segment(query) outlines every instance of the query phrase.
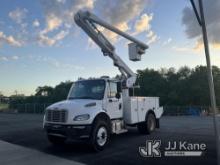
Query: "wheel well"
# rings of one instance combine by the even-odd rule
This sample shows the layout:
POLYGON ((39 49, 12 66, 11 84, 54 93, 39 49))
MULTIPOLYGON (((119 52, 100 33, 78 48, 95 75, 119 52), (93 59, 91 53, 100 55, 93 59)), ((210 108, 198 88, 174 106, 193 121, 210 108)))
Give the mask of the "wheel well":
POLYGON ((146 115, 146 119, 149 114, 153 114, 155 117, 156 119, 156 116, 153 110, 152 109, 148 110, 148 111, 146 115))
POLYGON ((102 112, 98 114, 97 114, 93 122, 93 124, 98 120, 102 120, 106 121, 109 126, 110 126, 111 122, 110 118, 106 113, 102 112))

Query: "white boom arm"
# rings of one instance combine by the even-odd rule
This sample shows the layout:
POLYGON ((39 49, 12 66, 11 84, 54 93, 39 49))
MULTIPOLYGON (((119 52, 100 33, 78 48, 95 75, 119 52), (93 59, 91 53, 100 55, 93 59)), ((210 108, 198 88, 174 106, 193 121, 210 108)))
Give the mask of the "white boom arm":
MULTIPOLYGON (((133 42, 132 44, 129 44, 132 50, 131 52, 134 53, 139 56, 145 53, 145 49, 149 48, 148 47, 147 45, 139 41, 133 37, 123 32, 107 23, 103 21, 93 14, 88 11, 79 11, 75 14, 74 19, 77 25, 81 27, 87 34, 101 49, 104 55, 104 56, 108 56, 113 60, 114 66, 118 67, 119 70, 126 79, 126 85, 128 88, 133 87, 136 81, 136 75, 124 62, 115 52, 115 48, 107 39, 97 28, 94 24, 97 24, 107 29, 116 33, 133 42), (135 48, 135 52, 134 50, 133 48, 135 48)), ((136 61, 140 60, 140 56, 138 59, 132 59, 130 60, 136 61)))

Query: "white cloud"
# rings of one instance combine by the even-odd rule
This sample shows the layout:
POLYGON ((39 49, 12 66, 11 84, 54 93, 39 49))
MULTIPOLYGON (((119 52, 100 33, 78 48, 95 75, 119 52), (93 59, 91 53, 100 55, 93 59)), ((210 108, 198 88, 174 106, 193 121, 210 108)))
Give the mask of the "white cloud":
POLYGON ((49 37, 44 34, 45 33, 40 33, 38 37, 38 43, 43 46, 47 45, 48 46, 52 46, 57 42, 61 40, 70 32, 66 31, 63 31, 63 30, 61 31, 54 36, 53 37, 49 37))
POLYGON ((149 31, 151 29, 151 25, 150 24, 153 18, 153 14, 148 15, 148 13, 147 15, 146 13, 142 15, 141 18, 136 21, 135 26, 135 34, 137 34, 141 33, 145 31, 149 31))
POLYGON ((64 69, 68 69, 73 70, 71 69, 81 71, 85 69, 85 67, 77 65, 71 64, 61 64, 60 67, 64 69))
POLYGON ((61 26, 62 22, 62 20, 56 16, 52 14, 50 16, 49 14, 46 18, 47 27, 42 31, 45 33, 47 33, 54 30, 59 28, 61 26))
POLYGON ((68 33, 67 31, 62 31, 64 30, 61 31, 57 34, 55 35, 54 39, 58 41, 63 39, 68 33))
POLYGON ((1 30, 0 32, 0 45, 2 43, 6 43, 10 45, 18 47, 22 46, 22 42, 17 40, 12 36, 10 35, 11 36, 6 36, 1 30))
POLYGON ((19 58, 19 57, 15 55, 16 56, 0 56, 0 61, 5 61, 6 62, 12 60, 18 60, 19 58))
POLYGON ((4 56, 0 56, 0 61, 8 61, 8 58, 4 56))
POLYGON ((40 22, 36 19, 35 19, 32 24, 34 27, 39 27, 40 26, 40 22))
POLYGON ((38 37, 38 43, 43 46, 45 45, 50 46, 51 46, 56 42, 52 39, 51 39, 48 37, 42 34, 41 33, 38 37))
POLYGON ((148 40, 147 43, 149 45, 153 43, 154 43, 159 40, 159 38, 151 29, 150 31, 148 31, 147 36, 148 40))
POLYGON ((154 35, 154 33, 151 29, 147 34, 147 37, 150 38, 154 35))
POLYGON ((41 30, 38 35, 38 43, 43 46, 52 46, 58 41, 62 40, 69 32, 67 31, 62 30, 55 35, 56 36, 50 37, 49 37, 47 33, 48 33, 54 30, 59 28, 61 26, 62 22, 62 20, 54 15, 48 15, 46 21, 47 25, 45 29, 41 30))
POLYGON ((65 0, 56 0, 57 2, 65 4, 64 3, 67 1, 65 0))
POLYGON ((140 15, 144 8, 148 3, 148 0, 129 0, 117 1, 117 3, 113 3, 112 1, 106 0, 97 0, 95 4, 95 8, 99 15, 101 15, 107 21, 114 25, 115 25, 119 24, 123 22, 127 23, 136 17, 140 15))
POLYGON ((11 58, 14 60, 18 60, 20 58, 17 56, 12 56, 11 58))
MULTIPOLYGON (((178 52, 185 52, 197 54, 201 54, 203 50, 202 51, 203 45, 203 44, 199 42, 196 41, 196 44, 194 45, 190 43, 185 44, 183 45, 177 46, 173 46, 171 49, 178 52)), ((212 48, 212 47, 213 46, 209 47, 212 48)))
POLYGON ((54 45, 57 41, 61 40, 67 35, 74 24, 74 14, 80 9, 92 9, 94 1, 92 0, 78 0, 70 1, 66 2, 66 0, 48 0, 46 1, 42 0, 41 3, 44 10, 45 18, 46 25, 45 28, 40 31, 38 35, 38 42, 42 45, 46 45, 50 46, 54 45), (62 27, 64 29, 62 30, 54 36, 52 37, 48 37, 51 35, 47 34, 56 31, 54 30, 58 30, 62 27))
MULTIPOLYGON (((103 19, 111 24, 116 27, 125 32, 129 30, 129 26, 128 23, 133 20, 142 13, 145 7, 148 3, 150 1, 146 0, 129 0, 117 1, 117 3, 113 3, 112 1, 106 0, 97 0, 95 4, 96 13, 103 19)), ((104 32, 108 37, 111 41, 116 42, 118 39, 118 35, 114 33, 109 32, 104 30, 104 32)))
MULTIPOLYGON (((208 38, 210 42, 213 46, 213 48, 216 48, 220 46, 220 35, 219 31, 220 27, 220 1, 218 0, 212 0, 210 4, 210 1, 204 0, 203 2, 205 10, 205 14, 206 24, 207 28, 208 38)), ((193 10, 192 11, 192 7, 185 7, 183 11, 182 22, 185 26, 185 32, 188 38, 191 39, 196 38, 197 40, 195 47, 202 44, 202 36, 201 27, 199 27, 196 17, 193 10)), ((198 4, 197 7, 198 9, 198 4)))
MULTIPOLYGON (((21 39, 24 45, 24 42, 28 40, 29 36, 29 32, 27 28, 29 23, 25 22, 27 16, 28 10, 25 8, 17 8, 14 10, 9 12, 8 15, 10 19, 14 21, 14 22, 18 24, 19 25, 17 25, 12 28, 16 33, 17 39, 18 37, 20 41, 21 39)), ((16 43, 15 39, 14 42, 12 37, 11 40, 12 43, 13 41, 14 45, 21 45, 17 42, 16 44, 15 41, 16 43)))
POLYGON ((27 9, 23 8, 24 9, 17 8, 16 9, 10 12, 9 13, 9 17, 14 21, 19 24, 21 24, 26 17, 26 15, 28 11, 27 9))
POLYGON ((139 18, 141 19, 136 20, 135 27, 135 33, 134 31, 133 35, 136 35, 140 33, 145 32, 147 33, 147 44, 149 45, 153 43, 154 43, 159 40, 159 38, 152 29, 151 26, 151 22, 153 19, 153 13, 149 14, 149 15, 145 13, 146 14, 144 14, 139 18))
POLYGON ((171 43, 172 42, 172 38, 169 38, 165 41, 164 41, 162 45, 165 46, 171 43))
MULTIPOLYGON (((110 41, 114 43, 118 41, 118 34, 115 33, 108 30, 103 29, 103 32, 106 37, 107 35, 107 37, 110 41)), ((124 32, 128 31, 129 29, 128 25, 126 22, 122 22, 114 26, 124 32)))
MULTIPOLYGON (((198 54, 203 54, 204 52, 204 46, 203 42, 199 40, 198 42, 196 39, 195 44, 189 43, 186 44, 181 46, 182 45, 178 46, 174 46, 173 45, 172 50, 180 52, 188 52, 198 54)), ((215 54, 218 54, 220 49, 220 44, 209 44, 210 52, 213 51, 214 51, 213 55, 215 56, 215 54)))
POLYGON ((94 5, 94 1, 92 0, 80 0, 68 1, 68 3, 64 0, 48 0, 46 1, 42 0, 41 3, 44 10, 46 22, 47 27, 45 28, 49 31, 51 31, 58 28, 63 25, 64 25, 69 28, 71 28, 74 23, 74 15, 78 10, 83 9, 92 9, 94 5))
POLYGON ((86 49, 88 50, 89 49, 93 49, 98 48, 98 47, 94 41, 90 38, 88 38, 88 43, 86 49))
POLYGON ((188 47, 187 47, 174 46, 173 45, 172 50, 179 52, 186 52, 191 51, 193 50, 188 47))
POLYGON ((54 58, 50 57, 40 56, 40 55, 38 56, 34 56, 32 55, 28 57, 32 60, 34 60, 41 63, 43 62, 48 64, 53 67, 61 69, 70 70, 76 70, 80 71, 85 69, 85 67, 77 65, 78 64, 69 63, 65 63, 61 62, 54 58))
POLYGON ((153 43, 154 43, 159 40, 159 37, 155 34, 151 36, 147 42, 148 45, 152 44, 153 43))
MULTIPOLYGON (((52 36, 47 33, 51 33, 56 30, 62 29, 66 30, 68 28, 71 33, 72 29, 71 29, 75 24, 74 19, 74 15, 77 11, 81 9, 92 10, 94 9, 95 13, 103 19, 123 31, 126 32, 133 29, 129 28, 130 24, 142 13, 145 7, 149 4, 150 0, 129 0, 117 1, 117 3, 107 0, 76 0, 72 1, 60 0, 46 0, 48 1, 41 0, 42 5, 45 17, 45 21, 46 25, 44 29, 41 30, 39 34, 40 34, 38 38, 42 41, 47 45, 54 45, 53 37, 48 36, 52 36)), ((135 24, 134 30, 135 28, 136 33, 140 33, 146 31, 150 29, 150 23, 153 17, 153 14, 148 14, 144 13, 140 18, 135 24)), ((110 41, 117 42, 120 37, 116 34, 107 30, 101 29, 101 31, 107 36, 110 41)), ((151 40, 155 40, 156 35, 155 34, 151 40)), ((90 40, 88 45, 92 45, 90 40)))

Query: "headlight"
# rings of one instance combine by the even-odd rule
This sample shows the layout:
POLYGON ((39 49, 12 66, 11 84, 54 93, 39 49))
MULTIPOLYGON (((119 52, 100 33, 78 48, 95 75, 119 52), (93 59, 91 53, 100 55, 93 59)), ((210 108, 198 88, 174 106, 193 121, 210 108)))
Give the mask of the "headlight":
POLYGON ((89 114, 85 114, 81 115, 75 116, 73 120, 76 121, 82 121, 87 120, 91 117, 90 116, 89 114))

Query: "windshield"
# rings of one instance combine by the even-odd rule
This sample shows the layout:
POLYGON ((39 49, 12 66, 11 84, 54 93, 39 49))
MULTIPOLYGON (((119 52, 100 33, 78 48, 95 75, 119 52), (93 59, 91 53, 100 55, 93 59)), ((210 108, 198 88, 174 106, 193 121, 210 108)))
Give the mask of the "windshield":
POLYGON ((69 94, 68 99, 94 99, 99 100, 103 99, 105 87, 105 81, 103 80, 87 80, 83 81, 78 81, 73 84, 71 90, 69 94))

